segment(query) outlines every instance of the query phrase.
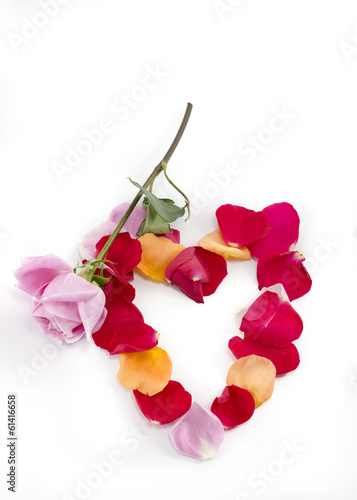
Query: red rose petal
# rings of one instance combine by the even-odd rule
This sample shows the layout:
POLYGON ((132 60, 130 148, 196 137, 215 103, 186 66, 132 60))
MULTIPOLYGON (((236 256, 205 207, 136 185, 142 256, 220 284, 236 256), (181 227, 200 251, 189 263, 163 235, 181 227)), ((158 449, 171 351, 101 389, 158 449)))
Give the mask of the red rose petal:
POLYGON ((250 341, 236 336, 231 338, 228 344, 229 347, 234 356, 238 359, 252 354, 269 359, 274 365, 278 375, 284 374, 293 371, 299 366, 300 360, 298 350, 294 344, 290 344, 286 347, 282 348, 270 347, 266 347, 258 342, 250 341))
MULTIPOLYGON (((118 234, 108 251, 106 258, 109 261, 113 262, 115 264, 108 264, 108 268, 113 268, 119 276, 124 276, 131 272, 139 263, 141 259, 141 253, 142 251, 140 242, 136 239, 133 239, 128 232, 118 234)), ((95 246, 95 255, 98 256, 98 255, 108 240, 110 236, 103 236, 95 246)))
POLYGON ((186 413, 190 409, 192 402, 191 394, 185 390, 183 386, 177 381, 170 380, 164 389, 160 392, 152 396, 146 395, 137 390, 132 391, 140 410, 149 421, 163 425, 172 422, 186 413))
POLYGON ((195 250, 196 254, 200 260, 204 262, 207 270, 208 267, 209 273, 209 281, 203 283, 202 287, 204 296, 208 296, 213 294, 216 290, 222 281, 227 275, 227 266, 226 259, 219 255, 209 251, 196 245, 195 250))
POLYGON ((259 289, 279 283, 283 284, 290 301, 294 300, 306 294, 311 289, 312 281, 306 269, 302 263, 305 259, 298 251, 288 252, 278 255, 270 255, 262 257, 258 262, 257 273, 258 283, 259 289))
POLYGON ((231 429, 249 420, 253 414, 255 409, 255 402, 254 398, 248 390, 239 387, 235 385, 230 385, 225 387, 220 397, 215 398, 211 407, 211 412, 215 414, 220 420, 225 429, 231 429))
POLYGON ((303 323, 301 318, 288 301, 285 300, 276 293, 269 291, 265 291, 256 299, 243 316, 239 329, 244 333, 244 340, 257 341, 268 347, 276 347, 280 348, 288 346, 292 342, 299 338, 303 329, 303 323))
POLYGON ((93 339, 96 345, 106 350, 112 355, 116 354, 150 350, 158 344, 158 335, 156 331, 148 325, 145 324, 142 314, 136 306, 120 295, 112 295, 109 303, 106 302, 107 316, 101 328, 93 335, 93 339))
POLYGON ((223 238, 229 245, 238 247, 239 248, 247 247, 267 235, 270 230, 270 227, 267 222, 268 216, 262 212, 256 212, 243 207, 230 204, 226 204, 219 207, 216 212, 216 215, 220 231, 223 238))
POLYGON ((297 212, 291 204, 284 202, 280 203, 277 203, 264 208, 262 212, 267 216, 267 222, 271 227, 271 231, 263 238, 249 246, 250 251, 252 256, 258 258, 262 257, 263 255, 284 253, 288 251, 297 243, 299 235, 299 228, 300 220, 297 212))
POLYGON ((197 246, 186 248, 175 257, 169 264, 166 269, 165 274, 166 279, 198 303, 203 303, 203 296, 212 295, 227 274, 227 267, 226 260, 221 256, 197 246))
POLYGON ((113 295, 120 295, 126 299, 131 302, 135 299, 135 290, 133 286, 124 278, 119 275, 114 275, 110 273, 106 268, 103 273, 106 278, 110 277, 110 281, 105 285, 103 290, 106 296, 106 305, 112 300, 111 297, 113 295))

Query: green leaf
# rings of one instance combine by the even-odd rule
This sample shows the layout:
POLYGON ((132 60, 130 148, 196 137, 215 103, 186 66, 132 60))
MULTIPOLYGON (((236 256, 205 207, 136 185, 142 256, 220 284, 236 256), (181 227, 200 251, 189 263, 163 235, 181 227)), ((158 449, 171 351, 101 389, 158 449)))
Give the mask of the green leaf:
POLYGON ((144 193, 150 204, 159 216, 163 218, 166 222, 174 222, 178 218, 185 214, 185 207, 179 207, 174 204, 172 204, 172 200, 159 199, 154 195, 148 191, 142 186, 129 178, 132 183, 144 193))
POLYGON ((172 232, 169 223, 162 218, 153 208, 150 204, 147 213, 147 218, 143 221, 138 230, 137 235, 139 237, 146 233, 163 234, 170 232, 172 232))
POLYGON ((110 278, 104 278, 103 276, 95 275, 94 275, 92 279, 92 283, 93 281, 95 282, 100 286, 104 286, 106 284, 110 281, 110 278))

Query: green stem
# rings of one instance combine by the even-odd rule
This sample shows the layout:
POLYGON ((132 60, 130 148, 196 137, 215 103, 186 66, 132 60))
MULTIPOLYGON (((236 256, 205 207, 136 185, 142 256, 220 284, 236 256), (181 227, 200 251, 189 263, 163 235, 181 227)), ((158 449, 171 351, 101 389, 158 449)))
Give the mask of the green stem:
POLYGON ((188 221, 190 217, 191 214, 190 209, 190 203, 189 199, 185 193, 170 179, 167 173, 167 164, 163 162, 162 164, 165 177, 171 186, 173 186, 182 196, 185 200, 186 204, 185 203, 185 208, 187 208, 187 217, 184 221, 188 221))
MULTIPOLYGON (((159 164, 154 169, 142 186, 146 189, 151 185, 159 174, 166 168, 167 164, 172 156, 180 141, 187 125, 192 109, 192 104, 188 102, 184 116, 178 131, 170 147, 159 164)), ((143 194, 140 189, 135 197, 105 245, 95 260, 99 261, 104 259, 110 247, 115 239, 118 235, 135 207, 140 200, 143 194)), ((100 263, 96 263, 92 268, 88 276, 88 281, 91 281, 97 268, 100 263)))

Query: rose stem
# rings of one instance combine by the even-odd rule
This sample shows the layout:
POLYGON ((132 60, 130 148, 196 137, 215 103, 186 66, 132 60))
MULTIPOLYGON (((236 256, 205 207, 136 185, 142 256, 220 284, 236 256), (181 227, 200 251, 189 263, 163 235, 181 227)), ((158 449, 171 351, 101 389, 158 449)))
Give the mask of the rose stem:
MULTIPOLYGON (((166 166, 173 154, 181 139, 187 125, 193 107, 191 103, 188 103, 186 109, 184 116, 178 131, 170 147, 159 164, 156 166, 143 185, 146 190, 155 179, 164 169, 163 164, 166 166)), ((143 193, 140 189, 120 221, 101 251, 96 258, 98 260, 104 259, 111 245, 121 230, 133 210, 143 195, 143 193)), ((93 268, 88 278, 91 280, 98 265, 93 268)))

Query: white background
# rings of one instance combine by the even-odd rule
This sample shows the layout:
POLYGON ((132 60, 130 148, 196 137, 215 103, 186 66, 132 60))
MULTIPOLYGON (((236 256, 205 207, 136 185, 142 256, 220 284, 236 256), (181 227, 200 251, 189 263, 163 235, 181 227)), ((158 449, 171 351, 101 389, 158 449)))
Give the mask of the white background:
MULTIPOLYGON (((221 1, 229 8, 220 15, 212 0, 149 1, 73 0, 59 6, 50 19, 38 1, 2 0, 0 10, 0 78, 1 246, 1 351, 0 434, 1 498, 61 500, 66 498, 178 500, 183 498, 281 500, 357 498, 356 463, 357 356, 355 279, 356 269, 357 7, 355 0, 271 0, 221 1), (142 183, 164 154, 176 132, 188 101, 194 105, 191 121, 169 167, 172 177, 191 197, 196 210, 188 224, 178 223, 184 245, 192 245, 215 227, 215 208, 224 203, 234 203, 258 210, 274 202, 289 201, 300 213, 301 229, 298 248, 305 256, 314 282, 310 293, 293 304, 304 320, 304 332, 297 344, 302 358, 299 370, 277 380, 274 395, 245 425, 226 433, 225 440, 215 459, 202 463, 175 453, 168 438, 169 428, 147 428, 130 392, 117 383, 118 360, 84 341, 59 348, 51 361, 43 356, 56 350, 31 319, 31 298, 15 288, 12 270, 20 266, 20 256, 54 253, 75 264, 78 258, 76 243, 87 230, 105 220, 114 205, 131 200, 136 191, 125 178, 129 176, 142 183), (16 496, 7 492, 6 401, 9 391, 18 393, 18 479, 16 496), (77 167, 58 178, 52 165, 65 162, 67 147, 76 148, 83 138, 83 130, 97 129, 102 119, 112 119, 112 130, 77 167), (95 476, 95 465, 109 460, 113 451, 121 452, 124 460, 105 476, 95 476), (276 110, 284 111, 293 116, 280 133, 265 132, 276 110), (255 156, 244 154, 244 141, 259 135, 270 140, 255 156), (154 90, 139 91, 150 67, 165 73, 154 90), (112 106, 127 95, 134 99, 129 113, 114 113, 112 106), (284 464, 286 443, 295 443, 299 450, 284 464), (234 175, 221 174, 232 160, 240 165, 234 175), (30 33, 29 21, 44 25, 33 30, 31 39, 15 37, 30 33), (219 175, 221 186, 212 185, 214 174, 219 175), (25 369, 33 370, 27 378, 20 374, 25 369), (82 490, 87 481, 94 487, 82 490)), ((229 275, 213 296, 200 306, 167 285, 136 278, 137 300, 147 322, 161 333, 159 345, 168 351, 173 361, 173 378, 180 381, 199 403, 207 407, 223 389, 228 368, 234 360, 226 343, 235 333, 234 313, 256 296, 255 262, 229 262, 229 275)), ((161 178, 157 183, 158 193, 179 199, 161 178)))

